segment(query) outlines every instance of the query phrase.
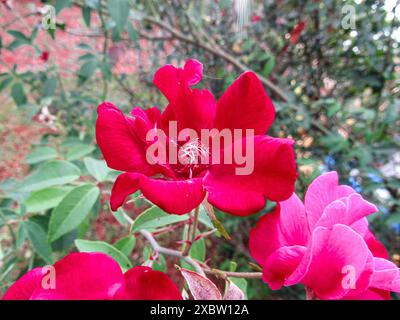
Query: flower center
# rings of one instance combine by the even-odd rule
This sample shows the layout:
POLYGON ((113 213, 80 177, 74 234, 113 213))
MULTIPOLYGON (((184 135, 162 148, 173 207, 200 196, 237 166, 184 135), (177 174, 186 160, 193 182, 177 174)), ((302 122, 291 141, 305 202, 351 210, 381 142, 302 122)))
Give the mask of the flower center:
POLYGON ((209 148, 202 144, 198 138, 191 140, 180 147, 178 152, 179 172, 188 174, 190 179, 196 174, 203 170, 208 166, 209 156, 209 148))

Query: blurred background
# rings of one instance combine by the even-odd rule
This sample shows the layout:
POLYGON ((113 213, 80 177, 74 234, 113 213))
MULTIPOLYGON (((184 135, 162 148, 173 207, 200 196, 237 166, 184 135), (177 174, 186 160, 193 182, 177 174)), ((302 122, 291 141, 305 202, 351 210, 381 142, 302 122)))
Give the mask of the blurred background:
MULTIPOLYGON (((312 180, 324 171, 337 170, 343 183, 351 186, 379 208, 379 213, 370 217, 371 228, 388 249, 392 260, 400 264, 400 148, 400 55, 400 1, 358 1, 210 0, 80 0, 33 1, 1 0, 0 5, 0 295, 22 274, 34 266, 50 263, 76 249, 74 240, 79 238, 109 242, 124 252, 135 265, 151 259, 159 270, 173 270, 174 261, 161 256, 153 257, 141 238, 129 237, 119 212, 113 215, 108 204, 110 189, 117 173, 106 167, 94 138, 96 107, 101 101, 109 100, 128 113, 133 106, 166 108, 166 101, 152 83, 153 73, 166 62, 181 65, 188 58, 196 58, 204 64, 204 78, 201 85, 209 88, 217 98, 241 72, 250 69, 256 72, 275 105, 277 116, 269 134, 280 137, 290 137, 295 140, 299 178, 295 187, 300 197, 312 180), (54 230, 49 221, 53 210, 75 214, 75 220, 62 230, 54 230)), ((230 242, 218 237, 203 239, 194 245, 191 256, 224 270, 248 271, 252 260, 247 249, 248 233, 260 214, 244 219, 222 214, 217 214, 227 231, 234 236, 230 242)), ((250 299, 291 299, 304 298, 303 288, 293 287, 274 292, 260 281, 240 282, 250 299)), ((160 240, 166 246, 177 247, 185 228, 179 226, 171 233, 161 235, 160 240)), ((149 206, 140 199, 125 206, 123 210, 133 218, 149 206)), ((268 202, 266 211, 274 206, 268 202)))

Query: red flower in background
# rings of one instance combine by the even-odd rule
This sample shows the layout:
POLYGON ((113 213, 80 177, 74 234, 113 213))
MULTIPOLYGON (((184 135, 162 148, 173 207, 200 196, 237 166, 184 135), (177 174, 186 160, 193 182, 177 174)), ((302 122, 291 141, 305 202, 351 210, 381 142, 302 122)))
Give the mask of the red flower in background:
POLYGON ((301 22, 297 23, 293 29, 290 34, 290 43, 292 44, 296 44, 298 41, 302 32, 304 29, 306 25, 306 22, 304 21, 299 21, 301 22))
POLYGON ((49 58, 49 52, 47 51, 43 51, 41 55, 39 57, 42 61, 47 62, 49 58))
POLYGON ((51 286, 51 279, 44 279, 52 273, 47 274, 48 269, 38 267, 28 272, 10 287, 3 297, 3 300, 124 300, 183 300, 179 290, 169 277, 161 271, 153 271, 150 267, 137 266, 123 274, 119 265, 108 255, 101 253, 73 253, 68 255, 54 264, 54 286, 51 286))
MULTIPOLYGON (((191 86, 198 84, 202 78, 202 64, 195 60, 188 60, 182 69, 167 65, 159 69, 154 76, 153 82, 169 101, 163 114, 155 107, 146 110, 136 107, 131 111, 131 117, 126 116, 110 102, 105 102, 98 106, 98 117, 96 125, 96 136, 97 142, 109 167, 125 172, 118 177, 113 187, 110 201, 112 210, 118 209, 128 195, 140 190, 146 198, 167 212, 177 214, 186 214, 201 204, 207 192, 209 202, 221 210, 236 215, 243 216, 255 213, 264 208, 266 200, 283 201, 292 195, 297 174, 292 140, 274 138, 264 135, 274 120, 275 110, 260 81, 253 72, 245 72, 229 87, 217 102, 208 90, 192 89, 191 86), (150 164, 146 158, 146 150, 152 143, 145 140, 148 130, 161 129, 168 134, 168 143, 176 144, 178 150, 184 154, 189 148, 195 148, 205 151, 196 141, 173 141, 168 131, 169 121, 177 121, 178 131, 187 128, 192 129, 199 133, 203 129, 231 130, 238 129, 253 129, 255 134, 233 141, 233 147, 254 144, 254 171, 248 175, 235 175, 236 170, 240 165, 234 161, 230 165, 223 160, 219 163, 185 165, 168 163, 161 163, 150 164)), ((221 152, 223 158, 225 149, 208 151, 221 152)))
POLYGON ((261 16, 256 14, 255 14, 251 16, 251 22, 256 23, 260 21, 261 20, 261 16))

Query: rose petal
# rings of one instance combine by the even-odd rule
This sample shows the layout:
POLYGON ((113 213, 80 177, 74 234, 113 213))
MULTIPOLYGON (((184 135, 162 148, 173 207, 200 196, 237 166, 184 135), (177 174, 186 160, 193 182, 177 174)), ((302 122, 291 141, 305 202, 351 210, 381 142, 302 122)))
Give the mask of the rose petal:
MULTIPOLYGON (((343 281, 351 280, 357 286, 362 275, 367 275, 373 273, 367 268, 372 268, 372 264, 368 263, 371 256, 371 254, 362 237, 349 227, 341 224, 336 224, 330 229, 323 227, 316 228, 313 232, 311 245, 308 250, 299 266, 285 284, 290 285, 300 282, 313 289, 317 296, 322 299, 340 299, 353 289, 351 286, 343 285, 343 281)), ((364 277, 362 281, 363 286, 367 282, 364 277)))
POLYGON ((205 195, 202 185, 202 179, 198 178, 183 180, 173 180, 153 179, 141 174, 133 173, 122 173, 116 180, 112 189, 110 203, 113 211, 117 210, 123 203, 128 195, 140 190, 147 199, 168 213, 179 214, 184 214, 189 212, 200 205, 205 195))
POLYGON ((249 237, 249 248, 251 256, 261 265, 263 266, 270 255, 276 250, 283 245, 283 238, 280 232, 279 226, 280 220, 280 209, 278 204, 272 212, 266 214, 260 218, 255 227, 251 229, 249 237))
POLYGON ((319 219, 324 211, 325 207, 335 200, 345 197, 355 192, 351 187, 343 185, 338 186, 338 176, 336 172, 328 172, 316 178, 309 186, 305 196, 305 206, 307 213, 309 224, 310 230, 313 230, 316 223, 319 219))
POLYGON ((208 201, 220 210, 239 216, 246 216, 257 212, 264 208, 265 204, 266 198, 273 201, 282 201, 287 199, 293 194, 295 181, 297 176, 294 151, 292 147, 293 141, 285 139, 279 139, 266 136, 251 136, 240 140, 236 140, 232 146, 227 146, 221 153, 220 164, 212 164, 208 172, 204 178, 204 186, 208 193, 208 201), (233 164, 230 164, 224 157, 225 152, 231 152, 232 154, 238 150, 246 150, 250 144, 254 144, 254 158, 251 154, 245 158, 249 170, 253 169, 251 173, 246 175, 237 175, 237 169, 244 166, 235 163, 235 156, 232 155, 233 164), (251 169, 251 163, 255 164, 251 169))
POLYGON ((160 271, 155 271, 148 267, 142 266, 137 266, 127 271, 124 276, 125 280, 125 290, 124 299, 133 300, 182 300, 181 293, 173 281, 164 273, 160 271))
POLYGON ((153 82, 157 87, 165 96, 170 102, 175 100, 176 97, 181 85, 191 86, 196 84, 201 81, 202 77, 203 68, 202 64, 198 61, 194 59, 190 59, 186 61, 184 68, 177 68, 172 65, 166 65, 158 69, 154 75, 153 82))
POLYGON ((371 231, 367 230, 366 234, 364 235, 364 239, 366 242, 368 246, 374 257, 377 257, 387 259, 389 258, 389 255, 386 249, 382 243, 378 241, 371 231))
POLYGON ((347 295, 342 299, 347 300, 390 300, 390 291, 381 290, 372 288, 369 289, 361 293, 355 295, 351 294, 347 295))
POLYGON ((42 268, 38 267, 31 270, 24 275, 13 284, 7 291, 4 295, 2 299, 5 300, 30 300, 37 289, 41 287, 42 278, 43 278, 42 268))
POLYGON ((386 290, 394 292, 400 292, 400 269, 393 263, 388 260, 381 258, 374 258, 374 271, 371 282, 370 286, 379 289, 386 290))
POLYGON ((248 71, 244 73, 233 82, 224 93, 217 103, 217 108, 215 122, 215 128, 221 130, 227 128, 232 129, 255 129, 254 135, 261 135, 266 133, 273 121, 275 116, 275 110, 272 102, 266 93, 261 82, 253 72, 248 71))
POLYGON ((173 119, 176 119, 177 123, 178 133, 185 129, 192 129, 196 131, 199 139, 201 136, 201 129, 211 129, 214 121, 216 109, 215 106, 215 100, 211 92, 205 89, 203 90, 196 89, 192 90, 186 87, 181 87, 174 101, 170 102, 169 108, 173 109, 173 119))
POLYGON ((109 102, 106 102, 99 105, 98 110, 98 116, 96 124, 96 139, 98 144, 109 167, 116 170, 140 172, 149 175, 157 173, 157 167, 151 165, 146 161, 145 150, 145 146, 135 134, 135 129, 133 126, 133 120, 125 117, 119 109, 109 102))
POLYGON ((329 227, 333 226, 335 224, 344 224, 350 226, 365 217, 373 213, 377 212, 376 206, 363 199, 361 195, 354 193, 347 197, 335 200, 326 206, 321 217, 316 224, 316 227, 320 226, 329 227))
POLYGON ((302 259, 307 248, 303 246, 291 246, 289 247, 282 247, 275 251, 267 260, 264 266, 263 271, 263 280, 268 283, 271 289, 276 290, 280 289, 284 284, 286 280, 294 271, 298 266, 302 259))
POLYGON ((122 271, 118 264, 108 255, 101 253, 71 253, 54 264, 55 272, 55 289, 48 288, 48 289, 41 288, 36 291, 32 299, 61 300, 96 300, 113 299, 118 292, 124 288, 124 280, 122 271))

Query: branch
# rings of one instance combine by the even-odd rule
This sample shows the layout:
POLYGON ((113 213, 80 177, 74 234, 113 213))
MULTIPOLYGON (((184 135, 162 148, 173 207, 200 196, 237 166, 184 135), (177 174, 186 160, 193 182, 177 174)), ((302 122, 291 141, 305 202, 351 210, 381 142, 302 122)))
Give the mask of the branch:
POLYGON ((203 270, 197 262, 193 260, 190 256, 183 256, 183 254, 179 251, 160 246, 153 236, 149 231, 143 229, 139 231, 141 235, 145 237, 156 252, 175 257, 179 258, 186 262, 188 264, 192 266, 196 271, 198 273, 204 276, 205 274, 203 270))
POLYGON ((204 269, 204 270, 206 274, 210 274, 224 278, 229 277, 237 278, 252 279, 261 279, 262 277, 262 273, 260 272, 233 272, 225 271, 217 269, 204 269))

